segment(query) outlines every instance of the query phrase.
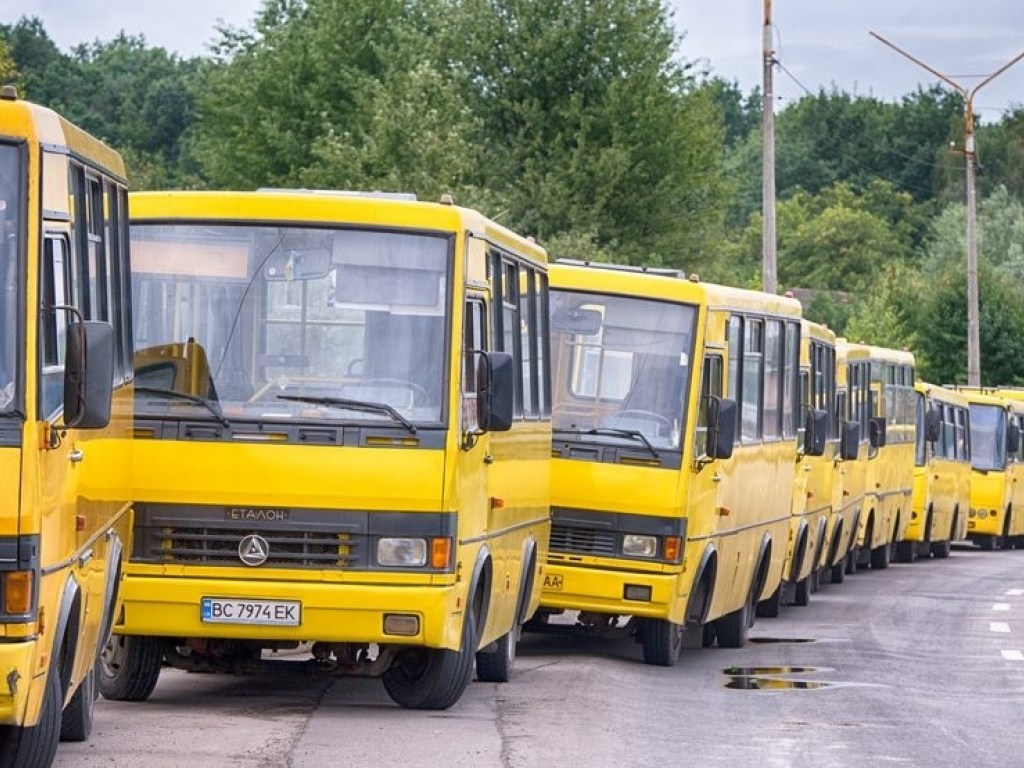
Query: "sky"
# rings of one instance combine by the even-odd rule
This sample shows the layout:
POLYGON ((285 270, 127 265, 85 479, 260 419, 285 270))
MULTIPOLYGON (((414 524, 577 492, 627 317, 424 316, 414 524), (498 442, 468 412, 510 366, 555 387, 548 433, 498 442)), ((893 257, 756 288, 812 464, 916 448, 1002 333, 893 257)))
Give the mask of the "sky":
MULTIPOLYGON (((780 65, 774 80, 779 109, 808 92, 836 89, 891 101, 940 80, 868 34, 872 30, 920 60, 969 89, 1024 51, 1024 0, 772 0, 773 42, 780 65)), ((143 35, 149 45, 163 47, 187 57, 206 54, 219 24, 249 27, 263 0, 0 0, 0 23, 11 24, 23 15, 38 15, 51 38, 65 51, 82 42, 111 39, 121 30, 143 35)), ((715 74, 737 82, 745 92, 762 83, 762 43, 765 0, 670 0, 677 31, 683 36, 680 49, 684 59, 702 61, 715 74)), ((993 121, 1014 105, 1024 106, 1024 59, 983 87, 973 101, 981 120, 993 121)))

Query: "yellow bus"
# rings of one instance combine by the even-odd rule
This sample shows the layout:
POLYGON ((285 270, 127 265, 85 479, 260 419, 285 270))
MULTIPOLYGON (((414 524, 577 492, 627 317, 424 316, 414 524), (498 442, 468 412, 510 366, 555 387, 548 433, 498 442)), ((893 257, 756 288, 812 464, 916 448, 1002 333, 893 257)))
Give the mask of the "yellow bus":
POLYGON ((1024 454, 1020 433, 1024 427, 1024 401, 1008 397, 996 390, 980 388, 956 387, 969 401, 971 457, 970 503, 967 538, 984 550, 992 550, 1009 544, 1024 533, 1024 454))
POLYGON ((901 562, 912 562, 917 556, 944 558, 950 555, 952 541, 965 539, 970 496, 971 459, 969 403, 963 395, 955 390, 917 381, 915 385, 916 399, 916 443, 912 514, 904 539, 897 544, 897 559, 901 562))
POLYGON ((851 405, 855 388, 862 427, 867 427, 869 452, 865 482, 865 494, 859 521, 857 542, 858 554, 856 566, 883 569, 888 566, 897 542, 903 539, 911 516, 913 484, 915 433, 914 383, 915 379, 915 362, 912 352, 862 344, 849 344, 851 405))
POLYGON ((837 403, 836 336, 828 327, 804 319, 801 326, 799 448, 793 487, 792 517, 788 553, 782 584, 774 596, 758 605, 758 616, 777 616, 780 602, 805 607, 823 572, 841 562, 849 546, 850 536, 846 529, 842 491, 846 462, 857 457, 859 432, 851 433, 849 424, 838 416, 837 403))
POLYGON ((790 527, 792 486, 797 452, 800 304, 794 299, 698 282, 670 273, 610 266, 556 263, 552 265, 551 329, 554 418, 551 546, 541 602, 542 612, 579 611, 578 623, 593 628, 616 626, 621 617, 631 617, 646 663, 672 666, 685 643, 742 647, 759 601, 771 597, 781 581, 790 527))
POLYGON ((48 109, 19 100, 12 86, 0 92, 0 314, 0 474, 5 480, 0 505, 0 617, 4 641, 0 646, 0 674, 6 682, 0 691, 0 766, 50 766, 60 739, 82 741, 90 734, 95 688, 94 668, 116 613, 123 556, 130 544, 129 450, 132 431, 131 351, 125 169, 118 154, 48 109))
POLYGON ((305 659, 331 673, 380 677, 390 698, 404 707, 443 710, 459 700, 475 669, 480 680, 504 681, 512 674, 519 629, 538 605, 549 533, 550 387, 548 370, 546 252, 468 208, 395 196, 334 192, 270 191, 143 193, 131 197, 132 279, 136 348, 135 551, 127 567, 124 609, 104 659, 101 690, 108 699, 142 700, 152 692, 163 664, 188 670, 243 671, 268 663, 263 653, 313 643, 305 659))

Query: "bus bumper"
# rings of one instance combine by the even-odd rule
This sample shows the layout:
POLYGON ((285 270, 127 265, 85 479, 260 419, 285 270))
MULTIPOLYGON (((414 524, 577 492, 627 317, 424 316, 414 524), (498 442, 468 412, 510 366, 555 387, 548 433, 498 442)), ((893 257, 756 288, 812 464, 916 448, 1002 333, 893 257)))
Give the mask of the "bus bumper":
POLYGON ((0 644, 0 724, 17 726, 34 725, 37 719, 43 694, 45 689, 45 674, 35 676, 36 642, 30 641, 21 643, 0 644))
POLYGON ((541 608, 584 611, 612 615, 628 615, 647 618, 667 619, 681 623, 685 602, 678 593, 679 574, 660 574, 641 572, 615 571, 558 564, 549 561, 545 570, 544 588, 541 595, 541 608), (632 592, 650 592, 649 600, 625 599, 627 588, 632 592))
POLYGON ((230 580, 209 578, 127 576, 123 586, 124 601, 121 619, 113 630, 118 634, 191 638, 212 638, 260 641, 330 642, 403 644, 458 650, 461 644, 462 618, 466 603, 464 582, 445 586, 425 585, 389 585, 230 580), (299 602, 298 626, 203 621, 202 607, 204 598, 292 602, 299 602), (385 618, 390 615, 418 618, 418 633, 404 635, 385 634, 385 618))

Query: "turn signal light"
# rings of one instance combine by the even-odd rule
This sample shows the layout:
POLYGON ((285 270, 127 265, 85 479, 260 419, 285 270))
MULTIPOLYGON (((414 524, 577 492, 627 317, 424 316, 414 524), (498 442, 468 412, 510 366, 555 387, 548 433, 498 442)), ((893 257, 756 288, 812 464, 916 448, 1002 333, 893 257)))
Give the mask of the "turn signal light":
POLYGON ((665 559, 676 563, 679 559, 681 550, 681 537, 675 536, 669 536, 664 539, 664 555, 665 559))
POLYGON ((438 569, 443 569, 448 567, 450 560, 451 542, 451 538, 435 538, 431 540, 431 567, 438 569))
POLYGON ((33 571, 14 571, 6 574, 4 581, 4 609, 7 614, 26 614, 31 611, 33 594, 33 571))

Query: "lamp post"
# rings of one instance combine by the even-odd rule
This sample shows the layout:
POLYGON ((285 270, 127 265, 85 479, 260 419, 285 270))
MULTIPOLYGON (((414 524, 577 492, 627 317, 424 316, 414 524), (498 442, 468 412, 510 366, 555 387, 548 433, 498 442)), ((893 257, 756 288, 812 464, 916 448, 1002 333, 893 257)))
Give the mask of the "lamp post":
POLYGON ((937 77, 962 95, 965 102, 965 136, 964 151, 966 162, 966 216, 967 262, 967 311, 968 385, 977 387, 981 385, 980 350, 979 297, 977 263, 977 207, 975 174, 976 166, 976 142, 974 128, 973 99, 979 90, 1024 57, 1023 51, 971 89, 966 88, 871 30, 870 35, 937 77))

